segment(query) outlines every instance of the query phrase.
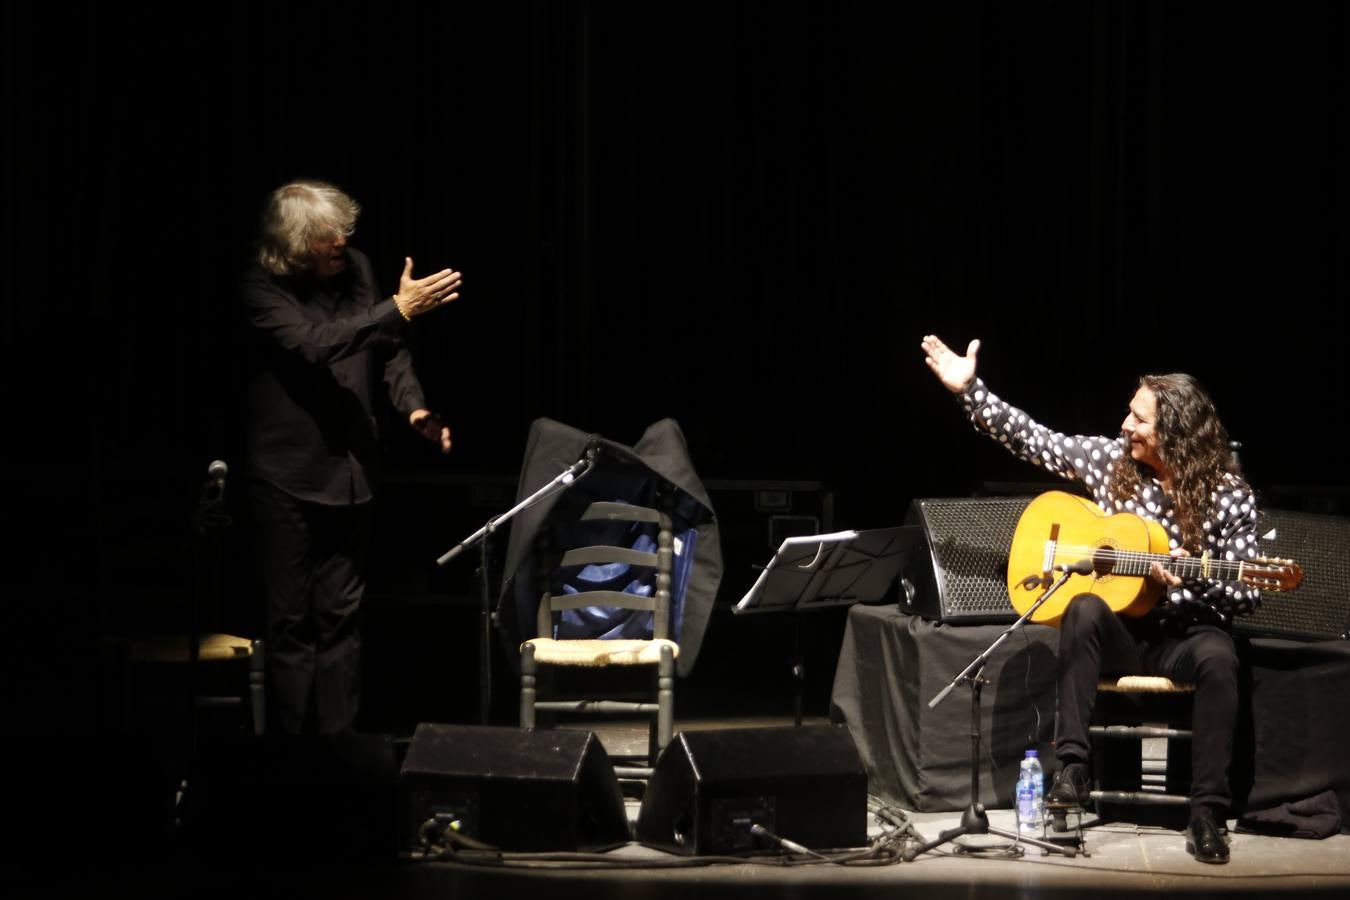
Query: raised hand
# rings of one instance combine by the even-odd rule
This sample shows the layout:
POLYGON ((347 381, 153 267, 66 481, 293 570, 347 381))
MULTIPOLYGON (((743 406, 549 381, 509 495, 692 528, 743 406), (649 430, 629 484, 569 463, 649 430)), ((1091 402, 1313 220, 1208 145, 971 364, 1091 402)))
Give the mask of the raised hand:
POLYGON ((926 335, 921 342, 921 346, 925 353, 925 362, 949 390, 956 393, 962 393, 975 378, 977 363, 977 355, 980 345, 979 338, 969 342, 965 356, 959 356, 935 335, 926 335))
POLYGON ((448 268, 421 279, 413 279, 412 274, 413 260, 409 257, 405 257, 405 266, 400 281, 399 291, 393 298, 403 314, 409 318, 429 311, 458 298, 458 289, 462 281, 461 273, 448 268))

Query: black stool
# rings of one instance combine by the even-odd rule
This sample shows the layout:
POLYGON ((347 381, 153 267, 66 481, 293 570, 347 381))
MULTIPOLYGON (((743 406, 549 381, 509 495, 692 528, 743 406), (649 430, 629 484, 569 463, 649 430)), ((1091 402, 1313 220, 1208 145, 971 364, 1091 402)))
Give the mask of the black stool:
POLYGON ((1099 682, 1093 722, 1088 731, 1092 742, 1094 788, 1091 793, 1099 817, 1106 820, 1123 819, 1157 824, 1184 825, 1188 818, 1191 774, 1190 729, 1194 685, 1158 676, 1128 676, 1099 682), (1160 761, 1144 756, 1144 740, 1166 740, 1165 758, 1160 761), (1131 811, 1142 806, 1146 811, 1131 811))

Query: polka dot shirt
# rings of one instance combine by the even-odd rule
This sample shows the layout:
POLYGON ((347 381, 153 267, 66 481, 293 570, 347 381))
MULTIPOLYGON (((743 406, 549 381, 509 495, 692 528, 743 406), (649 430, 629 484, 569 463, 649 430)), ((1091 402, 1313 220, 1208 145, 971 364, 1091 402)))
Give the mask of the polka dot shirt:
MULTIPOLYGON (((1065 479, 1082 482, 1101 509, 1109 513, 1126 512, 1159 522, 1166 531, 1173 549, 1181 546, 1180 530, 1174 519, 1173 501, 1157 481, 1145 485, 1137 497, 1117 498, 1111 490, 1112 465, 1128 452, 1124 437, 1066 435, 1049 429, 991 393, 981 379, 976 378, 962 395, 962 403, 975 429, 1000 442, 1016 456, 1065 479)), ((1248 615, 1260 606, 1259 590, 1238 582, 1226 582, 1215 579, 1193 579, 1168 592, 1167 601, 1154 610, 1163 618, 1187 623, 1228 625, 1233 616, 1248 615)), ((1212 507, 1203 524, 1207 547, 1213 558, 1230 561, 1257 557, 1256 535, 1258 511, 1252 492, 1241 480, 1229 475, 1226 487, 1211 494, 1212 507)))

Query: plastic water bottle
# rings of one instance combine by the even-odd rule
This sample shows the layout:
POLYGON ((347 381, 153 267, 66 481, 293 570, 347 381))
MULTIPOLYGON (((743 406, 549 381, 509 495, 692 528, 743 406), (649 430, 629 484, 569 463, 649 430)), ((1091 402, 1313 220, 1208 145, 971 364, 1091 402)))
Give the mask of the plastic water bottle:
POLYGON ((1031 836, 1037 836, 1043 833, 1043 813, 1044 777, 1036 749, 1027 749, 1025 758, 1020 763, 1018 780, 1016 788, 1016 807, 1019 832, 1031 836))

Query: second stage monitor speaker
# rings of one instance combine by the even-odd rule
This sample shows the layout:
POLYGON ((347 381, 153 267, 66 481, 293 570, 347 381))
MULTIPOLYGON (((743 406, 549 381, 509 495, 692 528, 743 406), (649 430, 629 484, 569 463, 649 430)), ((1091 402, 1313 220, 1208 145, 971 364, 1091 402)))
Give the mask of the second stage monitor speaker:
POLYGON ((765 847, 750 831, 753 825, 812 849, 852 847, 866 844, 866 774, 850 732, 842 726, 791 726, 680 732, 663 751, 643 799, 637 826, 638 841, 673 853, 702 855, 737 853, 765 847))

